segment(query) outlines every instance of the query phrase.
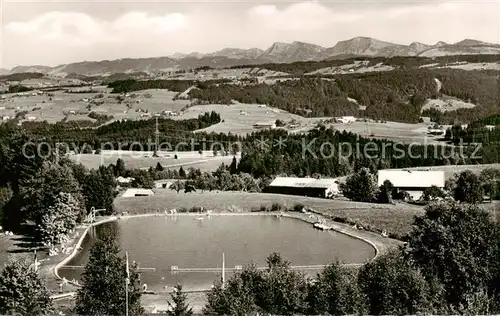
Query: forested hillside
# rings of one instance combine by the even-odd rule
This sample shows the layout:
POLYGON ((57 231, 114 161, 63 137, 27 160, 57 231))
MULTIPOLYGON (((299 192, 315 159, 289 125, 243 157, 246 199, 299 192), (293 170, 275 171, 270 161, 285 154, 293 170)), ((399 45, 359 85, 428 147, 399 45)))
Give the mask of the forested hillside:
MULTIPOLYGON (((199 88, 189 91, 189 97, 207 103, 231 104, 233 100, 243 103, 267 104, 300 115, 314 117, 351 115, 383 120, 417 123, 421 115, 430 116, 432 120, 442 124, 463 123, 500 112, 499 79, 499 71, 468 71, 452 69, 404 69, 387 72, 376 72, 357 74, 335 75, 324 75, 320 77, 301 77, 290 80, 279 80, 271 84, 263 83, 236 85, 222 79, 209 81, 157 80, 141 81, 129 80, 113 82, 108 85, 117 93, 148 89, 168 89, 172 91, 181 92, 194 85, 199 88), (444 113, 432 109, 422 112, 422 107, 429 98, 439 98, 442 94, 478 105, 472 109, 461 109, 444 113), (442 83, 440 91, 436 83, 436 79, 442 83)), ((394 59, 395 63, 400 59, 394 59)))
MULTIPOLYGON (((337 59, 318 61, 308 61, 289 63, 271 63, 258 65, 258 67, 275 71, 284 72, 294 75, 302 75, 320 69, 330 67, 336 67, 344 65, 352 64, 357 61, 369 61, 368 66, 376 65, 380 63, 389 66, 400 69, 413 69, 421 66, 433 64, 437 66, 445 66, 454 63, 464 62, 477 63, 500 62, 500 55, 456 55, 454 56, 444 56, 432 58, 422 57, 371 57, 352 57, 341 59, 337 59)), ((231 69, 252 68, 257 66, 254 65, 239 66, 231 67, 231 69)))
POLYGON ((500 142, 500 115, 495 115, 493 116, 489 116, 472 122, 466 126, 463 126, 458 124, 453 126, 446 131, 445 139, 455 144, 464 143, 481 143, 484 145, 489 145, 495 143, 500 142))

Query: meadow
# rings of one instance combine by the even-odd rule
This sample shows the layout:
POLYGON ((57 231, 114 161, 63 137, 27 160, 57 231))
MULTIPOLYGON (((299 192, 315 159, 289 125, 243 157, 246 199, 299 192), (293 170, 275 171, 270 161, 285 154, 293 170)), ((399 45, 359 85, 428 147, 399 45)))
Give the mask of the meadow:
MULTIPOLYGON (((500 169, 500 164, 482 164, 480 165, 456 165, 434 166, 425 167, 405 168, 404 170, 423 170, 440 171, 444 171, 445 175, 445 179, 449 179, 455 174, 468 170, 469 170, 475 173, 479 173, 483 170, 489 168, 500 169)), ((404 169, 392 169, 395 170, 402 170, 404 169)))

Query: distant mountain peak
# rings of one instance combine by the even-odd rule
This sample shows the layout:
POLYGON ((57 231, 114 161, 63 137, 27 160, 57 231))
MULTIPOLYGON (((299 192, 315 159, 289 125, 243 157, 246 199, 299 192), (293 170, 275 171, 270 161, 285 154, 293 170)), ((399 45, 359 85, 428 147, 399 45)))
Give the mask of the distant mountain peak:
POLYGON ((97 75, 119 73, 144 72, 148 73, 170 71, 174 69, 192 69, 204 66, 217 67, 228 67, 240 65, 255 65, 267 63, 288 63, 300 61, 322 60, 331 58, 363 56, 383 57, 404 56, 413 56, 432 57, 452 55, 475 54, 500 54, 500 45, 472 39, 465 39, 454 44, 450 44, 440 41, 434 45, 429 45, 419 42, 413 42, 408 45, 401 45, 364 36, 358 36, 347 40, 339 41, 336 45, 326 48, 318 45, 300 41, 294 41, 290 43, 277 41, 273 43, 266 49, 252 48, 248 49, 240 48, 224 48, 215 52, 206 54, 197 52, 189 53, 176 53, 166 57, 142 58, 123 58, 115 60, 83 61, 53 67, 32 65, 15 67, 9 71, 0 69, 0 73, 40 72, 53 75, 58 74, 76 74, 88 76, 97 75))
POLYGON ((454 44, 454 45, 461 46, 469 46, 486 45, 491 45, 493 44, 477 40, 467 38, 461 41, 454 44))
POLYGON ((261 54, 260 58, 275 62, 283 63, 284 62, 291 62, 313 60, 321 53, 326 49, 321 46, 304 42, 299 41, 295 41, 291 43, 275 42, 266 50, 261 54))
POLYGON ((445 46, 449 45, 449 44, 443 41, 440 41, 438 42, 434 45, 432 46, 436 47, 445 46))

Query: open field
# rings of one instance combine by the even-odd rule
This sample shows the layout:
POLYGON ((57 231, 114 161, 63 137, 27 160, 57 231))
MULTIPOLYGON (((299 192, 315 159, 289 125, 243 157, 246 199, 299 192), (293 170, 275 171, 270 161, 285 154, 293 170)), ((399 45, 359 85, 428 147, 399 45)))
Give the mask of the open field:
POLYGON ((359 73, 389 71, 394 70, 393 66, 384 65, 380 63, 370 66, 369 63, 371 61, 365 60, 367 61, 355 61, 351 64, 342 65, 340 66, 334 66, 323 68, 307 73, 309 75, 325 75, 338 74, 359 73))
POLYGON ((447 96, 443 96, 438 99, 430 99, 426 102, 422 108, 422 111, 427 110, 433 108, 442 112, 453 111, 460 109, 470 109, 475 107, 476 105, 472 103, 463 101, 456 98, 451 97, 447 96))
POLYGON ((231 69, 214 69, 202 70, 195 72, 190 72, 175 74, 169 74, 158 78, 163 79, 168 79, 191 80, 202 80, 225 79, 235 79, 255 77, 259 77, 262 79, 270 77, 279 76, 285 76, 289 75, 288 73, 276 71, 271 70, 262 68, 256 66, 256 67, 243 68, 231 69))
POLYGON ((4 94, 0 100, 0 107, 6 108, 0 111, 0 117, 5 116, 13 117, 17 111, 27 111, 26 118, 33 117, 35 121, 46 121, 53 123, 63 120, 67 116, 68 120, 82 119, 85 120, 91 120, 87 115, 92 111, 101 114, 112 115, 114 120, 121 119, 132 119, 149 118, 155 114, 165 111, 179 112, 191 102, 187 100, 172 100, 177 93, 172 91, 156 89, 140 91, 136 93, 132 93, 121 102, 116 98, 120 95, 110 93, 110 88, 102 87, 92 87, 95 92, 89 93, 66 93, 63 91, 56 91, 39 95, 33 95, 19 96, 15 94, 4 94), (148 112, 150 116, 143 113, 148 112))
MULTIPOLYGON (((124 98, 126 99, 122 102, 129 105, 128 107, 124 105, 121 107, 125 108, 120 112, 114 110, 113 115, 116 119, 135 119, 140 118, 141 114, 146 111, 152 115, 156 114, 160 114, 164 111, 170 111, 178 113, 191 102, 188 100, 172 100, 178 93, 163 89, 148 89, 128 94, 131 96, 124 98), (141 113, 137 111, 142 111, 141 113)), ((149 118, 146 115, 145 118, 149 118)))
POLYGON ((337 130, 351 132, 359 135, 363 137, 385 139, 403 142, 434 143, 439 142, 439 137, 433 136, 428 134, 428 128, 433 126, 433 123, 419 123, 415 124, 394 122, 389 122, 383 123, 370 120, 366 122, 358 121, 351 123, 329 123, 333 117, 307 118, 274 108, 270 107, 261 107, 256 104, 247 104, 237 103, 230 105, 211 104, 209 105, 199 105, 191 107, 185 111, 183 115, 174 119, 184 119, 193 118, 208 111, 215 111, 219 113, 224 122, 216 124, 199 131, 222 133, 229 133, 243 135, 257 131, 258 130, 252 126, 257 123, 268 123, 276 121, 277 119, 281 120, 288 125, 284 128, 293 133, 302 133, 307 132, 316 127, 320 122, 328 127, 332 127, 337 130), (295 127, 289 128, 293 120, 295 127))
POLYGON ((164 168, 173 168, 177 169, 182 166, 185 170, 191 168, 199 169, 203 172, 209 172, 214 171, 223 163, 227 165, 231 164, 233 156, 214 156, 212 152, 205 151, 201 156, 198 152, 179 152, 175 153, 171 152, 165 153, 160 152, 158 157, 152 157, 153 152, 133 152, 129 151, 115 152, 108 152, 104 151, 103 154, 96 155, 94 154, 80 154, 70 155, 70 158, 77 163, 82 163, 86 168, 96 169, 102 165, 106 166, 111 164, 115 164, 119 157, 123 160, 127 168, 142 168, 146 169, 150 167, 155 167, 159 161, 164 168), (179 159, 173 158, 176 153, 179 159))
POLYGON ((424 65, 430 68, 449 68, 453 69, 472 70, 500 70, 500 62, 478 63, 473 63, 463 62, 461 63, 451 64, 444 66, 437 66, 440 64, 424 65))
MULTIPOLYGON (((408 123, 391 122, 389 121, 384 123, 371 120, 364 121, 360 120, 350 123, 330 123, 331 118, 327 117, 317 118, 303 119, 300 127, 290 130, 291 133, 303 133, 308 131, 315 127, 320 123, 340 131, 345 131, 360 135, 360 137, 382 139, 386 139, 398 142, 411 143, 411 142, 432 144, 433 143, 439 143, 440 136, 433 136, 428 134, 428 128, 433 126, 435 123, 418 123, 414 124, 408 123)), ((448 126, 444 126, 446 129, 448 126)))
MULTIPOLYGON (((46 94, 34 96, 33 95, 25 96, 17 96, 13 94, 4 95, 5 99, 1 99, 0 106, 6 109, 0 111, 0 116, 6 115, 12 117, 19 111, 27 111, 26 118, 33 117, 35 121, 46 121, 53 123, 63 120, 70 111, 74 111, 75 114, 82 113, 86 116, 90 111, 87 110, 87 102, 82 101, 85 99, 93 99, 98 93, 67 94, 62 91, 51 92, 52 96, 46 94)), ((106 108, 107 104, 103 104, 103 108, 106 108)), ((88 117, 84 119, 89 119, 88 117)))
POLYGON ((185 119, 194 118, 206 112, 214 111, 220 114, 220 116, 225 121, 198 131, 222 133, 230 133, 240 135, 244 135, 256 131, 253 125, 257 123, 273 123, 278 119, 285 121, 285 122, 293 120, 300 121, 306 121, 303 117, 289 113, 285 111, 269 107, 263 107, 256 104, 249 104, 237 103, 230 105, 213 104, 207 105, 199 105, 191 107, 184 112, 184 114, 176 119, 185 119))

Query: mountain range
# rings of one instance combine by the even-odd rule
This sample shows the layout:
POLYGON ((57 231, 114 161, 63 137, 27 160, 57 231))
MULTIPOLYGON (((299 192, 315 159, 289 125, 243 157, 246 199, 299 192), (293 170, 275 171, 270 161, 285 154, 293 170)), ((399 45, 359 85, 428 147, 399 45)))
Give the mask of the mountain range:
POLYGON ((467 39, 453 44, 449 44, 441 41, 433 45, 414 42, 409 45, 403 45, 382 41, 367 37, 357 37, 339 42, 333 47, 323 47, 318 45, 297 41, 291 43, 275 42, 268 49, 264 50, 257 48, 244 49, 236 48, 226 48, 212 53, 204 54, 196 52, 188 54, 176 53, 170 56, 150 58, 127 58, 114 60, 92 61, 77 62, 53 67, 45 66, 21 66, 8 70, 2 69, 1 73, 39 72, 53 75, 78 74, 89 76, 94 75, 104 75, 116 73, 144 72, 149 73, 179 69, 189 69, 206 66, 214 67, 227 67, 243 65, 255 65, 267 63, 288 63, 302 61, 315 61, 359 56, 378 57, 411 56, 434 57, 452 55, 479 54, 500 54, 500 45, 471 39, 467 39))

